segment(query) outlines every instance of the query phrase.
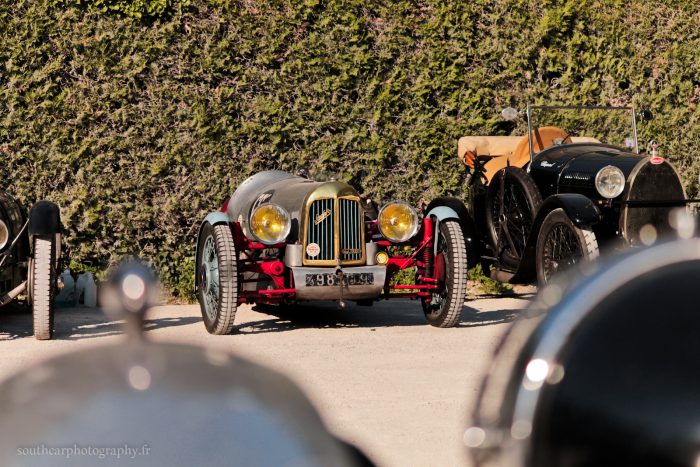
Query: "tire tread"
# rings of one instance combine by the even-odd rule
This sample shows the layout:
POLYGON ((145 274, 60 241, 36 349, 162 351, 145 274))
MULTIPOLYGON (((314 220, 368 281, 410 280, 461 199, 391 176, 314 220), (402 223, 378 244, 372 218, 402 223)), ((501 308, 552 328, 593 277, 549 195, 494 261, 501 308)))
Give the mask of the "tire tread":
POLYGON ((205 292, 198 283, 197 293, 205 326, 208 332, 215 335, 223 335, 232 334, 234 329, 235 316, 238 308, 239 290, 237 259, 237 253, 230 226, 226 224, 217 224, 213 225, 206 223, 203 227, 198 240, 198 251, 196 260, 197 276, 196 281, 200 281, 199 272, 203 243, 209 236, 213 237, 215 253, 218 261, 219 269, 219 296, 217 302, 216 316, 212 320, 208 315, 206 309, 206 301, 204 297, 205 292))
POLYGON ((51 339, 53 335, 54 315, 54 294, 55 270, 54 266, 55 258, 55 239, 37 235, 34 239, 34 251, 33 270, 31 274, 32 286, 32 294, 33 330, 35 338, 39 340, 51 339))
POLYGON ((439 313, 437 318, 433 319, 428 318, 430 324, 437 327, 444 328, 454 327, 460 321, 465 299, 466 298, 468 274, 467 265, 467 251, 462 230, 458 222, 454 220, 446 220, 440 223, 440 227, 446 229, 446 237, 449 244, 448 247, 452 252, 450 264, 452 276, 452 288, 450 288, 446 301, 439 313))

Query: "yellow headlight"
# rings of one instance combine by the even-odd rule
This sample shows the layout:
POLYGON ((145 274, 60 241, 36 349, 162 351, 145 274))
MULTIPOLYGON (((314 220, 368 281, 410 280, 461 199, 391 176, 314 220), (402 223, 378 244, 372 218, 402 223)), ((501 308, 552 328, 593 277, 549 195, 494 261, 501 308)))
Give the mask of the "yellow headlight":
POLYGON ((9 230, 6 223, 4 221, 0 220, 0 249, 4 248, 7 244, 9 240, 9 230))
POLYGON ((290 217, 286 210, 278 205, 270 204, 266 204, 256 208, 251 215, 250 220, 250 228, 253 235, 261 242, 265 244, 274 244, 279 243, 285 240, 289 233, 291 225, 290 217))
POLYGON ((416 234, 419 226, 418 217, 414 209, 406 203, 400 202, 390 202, 381 209, 378 218, 378 224, 380 231, 385 238, 395 242, 403 242, 408 240, 416 234))

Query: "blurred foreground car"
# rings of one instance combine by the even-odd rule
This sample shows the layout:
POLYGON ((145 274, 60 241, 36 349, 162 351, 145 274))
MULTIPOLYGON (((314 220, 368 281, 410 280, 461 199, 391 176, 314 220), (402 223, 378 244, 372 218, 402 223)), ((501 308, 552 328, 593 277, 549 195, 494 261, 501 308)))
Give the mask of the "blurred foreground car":
MULTIPOLYGON (((649 245, 675 231, 676 223, 686 223, 687 205, 698 200, 687 200, 683 185, 675 168, 665 159, 655 154, 639 154, 636 123, 638 114, 631 107, 528 106, 526 113, 528 131, 526 136, 467 136, 459 140, 458 155, 473 171, 470 183, 470 202, 468 208, 462 207, 457 199, 444 198, 435 202, 453 207, 462 216, 470 261, 491 266, 493 278, 506 282, 530 282, 535 276, 541 284, 547 283, 554 274, 583 260, 597 258, 600 249, 614 249, 649 245)), ((505 120, 516 120, 520 114, 513 108, 503 110, 505 120)))
POLYGON ((34 336, 38 339, 50 339, 53 333, 54 311, 53 301, 57 283, 60 252, 61 223, 59 209, 55 204, 47 201, 41 201, 35 204, 28 214, 19 202, 7 193, 0 193, 0 306, 5 306, 24 293, 32 307, 34 336))
POLYGON ((700 238, 664 243, 629 254, 568 286, 559 277, 541 291, 520 320, 513 324, 499 345, 478 396, 471 427, 466 430, 464 437, 476 466, 541 467, 675 466, 698 467, 700 459, 700 312, 695 291, 700 283, 700 238))
POLYGON ((101 303, 114 320, 125 320, 129 330, 127 340, 65 355, 36 364, 0 384, 0 431, 0 466, 15 466, 194 466, 368 466, 372 463, 357 449, 341 441, 326 430, 319 415, 296 385, 280 374, 225 352, 183 345, 150 343, 142 332, 146 310, 159 298, 151 271, 137 263, 120 266, 102 291, 101 303))
POLYGON ((427 321, 434 326, 453 327, 460 319, 467 288, 467 267, 466 250, 458 214, 449 207, 435 207, 421 217, 410 205, 399 201, 389 202, 380 209, 376 218, 370 215, 372 203, 363 201, 354 188, 340 181, 319 182, 280 171, 265 171, 245 180, 217 212, 210 213, 200 226, 196 256, 196 291, 207 331, 214 334, 232 333, 237 306, 244 303, 280 304, 312 300, 338 300, 342 307, 346 299, 368 305, 380 298, 420 298, 427 321), (415 284, 390 285, 390 278, 395 272, 416 267, 415 284))

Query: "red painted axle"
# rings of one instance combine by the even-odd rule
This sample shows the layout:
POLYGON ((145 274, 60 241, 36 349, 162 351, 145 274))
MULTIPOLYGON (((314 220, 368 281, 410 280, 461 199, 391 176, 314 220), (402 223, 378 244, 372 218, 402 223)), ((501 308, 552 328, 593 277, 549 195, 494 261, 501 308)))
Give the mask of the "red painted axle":
POLYGON ((293 295, 297 293, 295 288, 289 288, 287 289, 275 289, 252 291, 241 291, 241 295, 244 297, 254 297, 259 295, 266 296, 274 295, 287 294, 293 295))

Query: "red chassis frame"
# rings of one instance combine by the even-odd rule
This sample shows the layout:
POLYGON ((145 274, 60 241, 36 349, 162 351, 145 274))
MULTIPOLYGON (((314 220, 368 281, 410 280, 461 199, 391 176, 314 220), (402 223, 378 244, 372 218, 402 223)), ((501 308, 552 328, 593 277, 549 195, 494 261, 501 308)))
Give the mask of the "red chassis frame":
MULTIPOLYGON (((433 250, 435 233, 433 220, 428 218, 423 220, 419 234, 410 241, 398 244, 387 240, 380 240, 375 242, 378 246, 383 247, 389 256, 387 266, 387 283, 384 288, 384 293, 377 298, 389 299, 398 297, 430 301, 432 292, 440 289, 445 280, 445 263, 443 254, 434 255, 433 250), (396 285, 387 285, 393 273, 416 266, 416 284, 396 285), (414 251, 409 255, 392 255, 390 247, 405 247, 410 246, 414 251)), ((268 304, 285 302, 296 295, 292 273, 279 259, 262 260, 250 259, 238 259, 238 273, 252 272, 268 276, 274 284, 274 289, 254 291, 240 291, 238 303, 255 303, 268 304)), ((286 243, 267 245, 246 238, 238 222, 231 222, 231 227, 237 252, 276 249, 284 248, 286 243)), ((379 233, 377 221, 367 221, 365 227, 369 237, 379 233)))

